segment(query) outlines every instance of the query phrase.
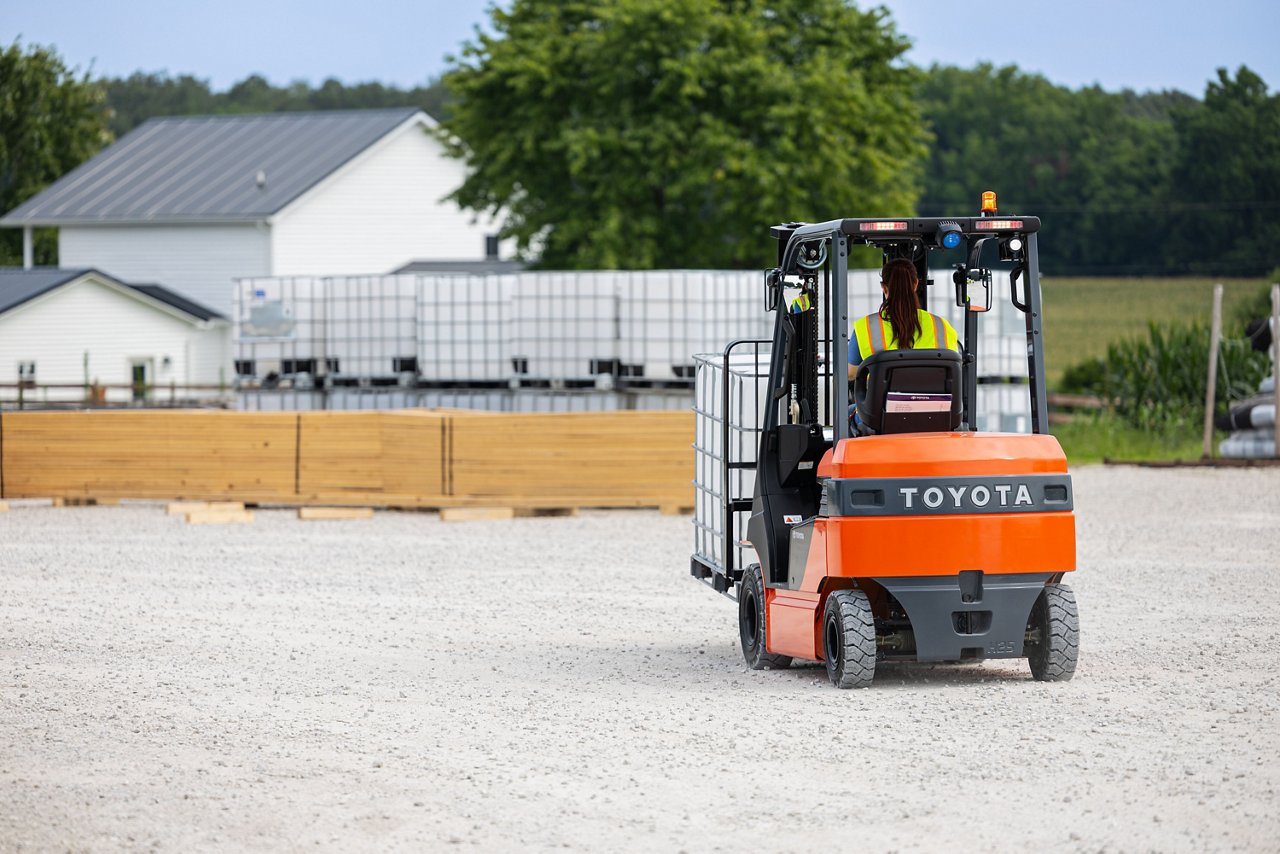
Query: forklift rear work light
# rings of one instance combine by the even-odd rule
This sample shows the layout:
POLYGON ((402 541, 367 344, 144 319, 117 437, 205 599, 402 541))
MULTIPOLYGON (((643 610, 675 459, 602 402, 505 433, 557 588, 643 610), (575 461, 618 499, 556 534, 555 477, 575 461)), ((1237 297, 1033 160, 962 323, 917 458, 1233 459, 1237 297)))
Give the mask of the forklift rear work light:
POLYGON ((939 225, 936 237, 937 244, 941 247, 947 249, 953 249, 959 246, 962 241, 962 236, 960 226, 955 223, 944 223, 939 225))
POLYGON ((1022 252, 1024 248, 1024 242, 1022 238, 1016 234, 1000 239, 999 244, 999 254, 998 256, 1001 261, 1013 261, 1020 260, 1022 252))
POLYGON ((908 222, 904 221, 883 221, 879 222, 864 222, 859 225, 860 231, 867 232, 892 231, 906 231, 908 228, 908 222))
POLYGON ((979 219, 973 223, 974 230, 1020 230, 1023 226, 1023 220, 1001 219, 979 219))

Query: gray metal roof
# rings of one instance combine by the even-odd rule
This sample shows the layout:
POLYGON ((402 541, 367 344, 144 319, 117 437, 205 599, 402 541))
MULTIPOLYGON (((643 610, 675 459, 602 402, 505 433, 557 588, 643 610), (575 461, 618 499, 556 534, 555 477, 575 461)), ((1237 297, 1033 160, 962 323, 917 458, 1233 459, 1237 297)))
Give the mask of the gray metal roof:
POLYGON ((35 298, 88 275, 94 275, 101 279, 137 292, 151 299, 165 304, 199 320, 226 320, 224 316, 200 304, 186 298, 162 286, 153 284, 137 285, 126 283, 92 268, 72 269, 48 268, 20 269, 16 268, 0 268, 0 315, 35 298))
POLYGON ((381 138, 421 112, 415 108, 397 109, 156 118, 148 121, 0 219, 0 224, 9 226, 90 223, 236 222, 261 220, 277 212, 381 138))
POLYGON ((462 260, 456 261, 422 260, 412 261, 393 271, 395 273, 435 272, 447 273, 492 274, 521 272, 527 268, 520 261, 489 259, 487 260, 462 260))

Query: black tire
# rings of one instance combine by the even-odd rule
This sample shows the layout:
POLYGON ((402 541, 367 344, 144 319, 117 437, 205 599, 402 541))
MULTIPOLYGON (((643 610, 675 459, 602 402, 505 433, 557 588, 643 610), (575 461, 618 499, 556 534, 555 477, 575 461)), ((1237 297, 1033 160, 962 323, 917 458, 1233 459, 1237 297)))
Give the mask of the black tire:
POLYGON ((769 654, 766 650, 766 614, 763 577, 759 565, 753 565, 745 570, 739 590, 739 616, 741 645, 745 661, 753 670, 789 668, 792 660, 789 656, 769 654))
POLYGON ((823 622, 824 655, 828 674, 833 684, 842 689, 869 687, 873 681, 876 662, 876 639, 874 619, 868 598, 862 590, 846 589, 833 592, 828 596, 823 622))
POLYGON ((1038 681, 1069 681, 1076 670, 1078 655, 1078 610, 1072 590, 1065 584, 1047 584, 1033 607, 1028 624, 1028 635, 1031 639, 1025 644, 1032 677, 1038 681))

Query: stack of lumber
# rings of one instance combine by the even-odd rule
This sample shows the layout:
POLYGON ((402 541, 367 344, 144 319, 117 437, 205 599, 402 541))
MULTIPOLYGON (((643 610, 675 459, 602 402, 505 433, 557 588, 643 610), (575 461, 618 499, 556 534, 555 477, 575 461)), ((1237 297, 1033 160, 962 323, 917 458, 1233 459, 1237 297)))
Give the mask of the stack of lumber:
POLYGON ((299 441, 297 497, 307 503, 368 503, 419 506, 425 501, 444 495, 442 473, 446 462, 441 455, 449 415, 418 410, 400 412, 320 412, 299 414, 299 441))
POLYGON ((271 414, 206 411, 154 411, 132 412, 69 412, 5 413, 0 419, 0 469, 5 497, 58 497, 271 500, 294 491, 296 456, 295 418, 271 414))
POLYGON ((682 412, 627 412, 562 414, 455 414, 450 421, 452 494, 521 506, 533 499, 551 506, 654 506, 692 502, 692 417, 682 412))
POLYGON ((0 414, 0 497, 129 498, 346 506, 558 508, 655 506, 680 507, 692 505, 693 419, 688 412, 632 412, 557 414, 514 414, 443 410, 370 412, 247 413, 241 412, 171 411, 17 413, 0 414))

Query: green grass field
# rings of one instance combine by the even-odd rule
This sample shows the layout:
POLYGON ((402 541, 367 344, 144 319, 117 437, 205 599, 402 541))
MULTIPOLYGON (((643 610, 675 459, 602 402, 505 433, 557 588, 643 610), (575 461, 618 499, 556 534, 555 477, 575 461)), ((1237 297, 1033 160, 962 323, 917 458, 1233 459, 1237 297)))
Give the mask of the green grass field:
POLYGON ((1044 276, 1042 280, 1047 374, 1050 389, 1054 389, 1066 368, 1087 358, 1104 356, 1109 342, 1144 334, 1149 321, 1201 318, 1207 323, 1212 313, 1212 291, 1215 281, 1224 284, 1224 334, 1238 336, 1243 331, 1229 327, 1235 306, 1246 301, 1263 287, 1263 279, 1160 278, 1063 278, 1044 276))
MULTIPOLYGON (((1131 426, 1112 413, 1086 414, 1078 415, 1071 423, 1051 425, 1051 432, 1059 441, 1071 465, 1099 463, 1106 459, 1129 461, 1141 461, 1177 459, 1190 460, 1198 459, 1202 453, 1202 435, 1200 425, 1187 424, 1158 431, 1144 431, 1131 426)), ((1215 432, 1215 444, 1228 434, 1215 432)))

